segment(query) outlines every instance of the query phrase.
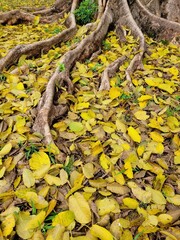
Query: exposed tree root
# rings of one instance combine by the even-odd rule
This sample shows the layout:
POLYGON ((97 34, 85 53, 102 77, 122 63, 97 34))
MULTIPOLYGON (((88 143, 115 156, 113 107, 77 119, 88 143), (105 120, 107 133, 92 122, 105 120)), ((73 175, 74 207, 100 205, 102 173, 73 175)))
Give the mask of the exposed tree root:
POLYGON ((31 22, 33 21, 35 16, 33 14, 24 12, 20 10, 13 10, 11 11, 6 13, 2 13, 0 16, 0 24, 7 24, 11 25, 16 23, 18 20, 22 20, 26 22, 31 22))
POLYGON ((68 40, 75 34, 76 30, 76 26, 75 22, 74 17, 70 16, 68 22, 70 24, 69 28, 58 34, 48 39, 37 42, 30 44, 24 44, 18 45, 9 51, 7 55, 4 57, 0 59, 0 72, 5 68, 7 68, 11 66, 13 64, 24 54, 28 56, 28 57, 38 55, 43 51, 43 52, 47 52, 51 47, 60 43, 68 40))
POLYGON ((176 22, 173 22, 163 18, 157 16, 148 11, 144 5, 142 4, 140 0, 136 0, 138 1, 134 1, 131 7, 131 11, 134 18, 143 31, 145 31, 150 35, 157 38, 163 38, 168 40, 172 40, 175 35, 180 34, 180 24, 176 22))
POLYGON ((37 15, 41 16, 40 21, 40 23, 48 23, 52 22, 56 20, 60 17, 66 12, 70 12, 69 11, 71 7, 71 1, 63 1, 59 0, 61 1, 56 1, 53 7, 46 9, 38 10, 34 12, 30 12, 28 13, 21 10, 13 10, 5 13, 1 13, 0 16, 0 24, 7 24, 11 25, 15 24, 19 22, 33 22, 35 18, 36 14, 37 15))
POLYGON ((99 91, 105 90, 109 90, 110 88, 110 78, 112 78, 118 70, 120 66, 120 64, 121 66, 126 58, 124 55, 123 57, 119 58, 109 65, 104 71, 102 75, 101 82, 99 89, 99 91))
POLYGON ((43 102, 39 106, 38 114, 33 127, 34 131, 39 132, 45 136, 44 142, 49 143, 54 142, 50 131, 50 118, 52 118, 51 109, 53 105, 53 101, 55 89, 55 85, 58 81, 58 86, 62 86, 63 82, 69 80, 69 73, 75 62, 76 61, 85 59, 91 56, 93 52, 95 52, 99 47, 108 30, 110 24, 113 20, 113 14, 111 10, 109 4, 107 4, 106 9, 98 25, 97 29, 84 39, 80 43, 75 49, 71 50, 64 55, 62 60, 60 64, 64 64, 65 70, 66 71, 60 72, 58 68, 50 79, 43 97, 43 102))
POLYGON ((136 69, 141 68, 142 68, 142 58, 145 51, 145 41, 144 36, 141 30, 136 23, 132 15, 128 4, 126 0, 122 0, 121 3, 119 14, 122 17, 119 17, 118 24, 117 22, 116 26, 120 25, 119 28, 123 25, 129 27, 127 28, 131 29, 132 33, 134 36, 134 37, 139 39, 139 49, 137 49, 137 52, 139 52, 135 55, 126 71, 126 77, 129 83, 129 87, 132 87, 131 79, 131 75, 136 69))
POLYGON ((47 16, 51 16, 56 13, 61 13, 70 11, 71 7, 72 0, 71 2, 71 0, 67 1, 57 0, 54 5, 50 8, 41 10, 34 11, 33 13, 34 15, 47 16))
POLYGON ((45 10, 46 9, 45 5, 43 8, 43 6, 41 7, 36 8, 38 7, 20 7, 21 10, 28 12, 32 12, 45 10))
POLYGON ((168 20, 180 23, 180 1, 176 0, 169 0, 166 6, 167 18, 168 20), (176 10, 176 11, 173 10, 177 9, 176 10))
POLYGON ((104 11, 106 4, 106 0, 98 0, 98 6, 99 4, 98 11, 98 17, 96 18, 100 19, 104 11))

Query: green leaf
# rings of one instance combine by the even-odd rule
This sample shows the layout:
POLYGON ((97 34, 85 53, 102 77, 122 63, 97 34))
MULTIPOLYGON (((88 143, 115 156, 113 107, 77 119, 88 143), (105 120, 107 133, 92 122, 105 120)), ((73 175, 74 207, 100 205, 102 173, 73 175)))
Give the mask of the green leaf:
POLYGON ((69 126, 70 130, 74 132, 78 132, 82 131, 84 127, 82 123, 80 122, 76 122, 74 121, 70 123, 69 126))

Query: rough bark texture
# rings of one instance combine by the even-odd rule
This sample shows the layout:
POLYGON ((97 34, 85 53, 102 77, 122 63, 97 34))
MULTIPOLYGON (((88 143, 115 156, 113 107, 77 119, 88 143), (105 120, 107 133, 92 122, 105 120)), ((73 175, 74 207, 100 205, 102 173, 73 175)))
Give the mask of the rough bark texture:
MULTIPOLYGON (((129 82, 129 87, 132 87, 131 79, 131 75, 137 68, 143 68, 142 64, 142 60, 146 47, 144 32, 156 38, 162 38, 170 41, 175 38, 180 34, 180 13, 179 15, 180 5, 179 0, 168 0, 164 1, 152 0, 102 0, 98 0, 99 9, 96 15, 100 23, 87 24, 87 28, 93 31, 83 39, 75 48, 64 54, 60 64, 64 64, 65 70, 61 72, 58 67, 52 76, 49 80, 47 87, 37 108, 37 114, 33 128, 34 130, 44 135, 44 141, 47 143, 54 142, 50 131, 50 127, 53 120, 62 116, 69 108, 62 104, 57 106, 53 103, 56 85, 61 86, 66 84, 69 92, 73 92, 73 85, 70 79, 69 74, 76 61, 82 61, 87 58, 92 58, 100 48, 101 44, 109 29, 110 25, 115 28, 120 41, 125 41, 122 25, 128 27, 131 31, 135 38, 139 39, 139 47, 136 49, 137 53, 131 61, 126 71, 126 77, 129 82)), ((47 22, 58 18, 65 12, 71 11, 67 21, 67 29, 52 38, 31 44, 19 45, 9 51, 7 55, 0 60, 0 72, 9 67, 13 64, 17 62, 21 55, 25 54, 29 57, 40 54, 41 52, 48 51, 51 47, 69 39, 76 33, 76 23, 74 13, 79 1, 63 0, 57 0, 51 8, 47 9, 42 9, 32 12, 25 13, 24 10, 14 10, 10 12, 1 14, 0 19, 0 24, 12 24, 24 21, 33 21, 36 15, 41 15, 40 22, 47 22)), ((125 59, 125 57, 121 57, 107 67, 102 76, 99 90, 109 90, 109 78, 115 74, 119 67, 125 59)))

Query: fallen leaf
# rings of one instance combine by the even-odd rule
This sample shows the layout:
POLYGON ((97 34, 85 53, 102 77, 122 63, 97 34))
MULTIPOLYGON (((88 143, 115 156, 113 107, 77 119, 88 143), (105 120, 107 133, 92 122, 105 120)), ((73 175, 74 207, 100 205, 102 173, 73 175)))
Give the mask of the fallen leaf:
POLYGON ((138 132, 137 130, 130 126, 128 129, 128 134, 131 138, 132 140, 138 143, 142 142, 141 141, 141 137, 138 132))
POLYGON ((69 210, 73 212, 75 216, 75 220, 80 223, 82 224, 86 224, 90 222, 91 220, 91 213, 90 208, 88 203, 81 193, 77 192, 75 193, 69 197, 69 210))

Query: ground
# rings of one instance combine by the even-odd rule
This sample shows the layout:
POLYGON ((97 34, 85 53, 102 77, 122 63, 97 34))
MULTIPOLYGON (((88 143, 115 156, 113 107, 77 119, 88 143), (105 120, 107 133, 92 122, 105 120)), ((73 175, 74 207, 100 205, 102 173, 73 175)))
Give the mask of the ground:
POLYGON ((59 0, 55 2, 44 0, 24 5, 19 1, 2 1, 0 8, 1 35, 0 42, 0 150, 0 235, 1 239, 32 239, 94 240, 99 239, 134 240, 180 239, 179 219, 180 215, 180 182, 179 178, 180 150, 180 62, 178 4, 175 0, 161 2, 155 1, 98 1, 99 10, 90 24, 78 25, 75 20, 74 12, 78 7, 78 1, 63 1, 59 0), (169 6, 176 6, 176 10, 172 16, 169 6), (154 15, 149 15, 148 8, 154 15))

